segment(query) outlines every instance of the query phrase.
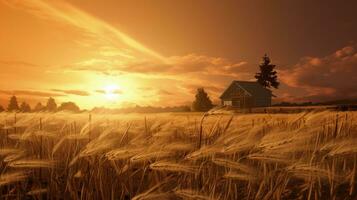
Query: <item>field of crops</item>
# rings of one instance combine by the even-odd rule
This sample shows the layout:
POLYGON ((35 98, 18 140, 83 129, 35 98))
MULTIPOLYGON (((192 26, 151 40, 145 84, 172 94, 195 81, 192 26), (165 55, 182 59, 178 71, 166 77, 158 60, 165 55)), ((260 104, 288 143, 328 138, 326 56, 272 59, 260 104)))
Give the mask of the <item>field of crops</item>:
POLYGON ((356 171, 357 147, 357 112, 338 112, 327 111, 319 112, 288 114, 249 114, 233 115, 173 114, 128 114, 124 115, 50 113, 24 114, 0 113, 0 194, 3 199, 22 199, 26 198, 43 199, 174 199, 326 199, 355 199, 357 194, 356 171))

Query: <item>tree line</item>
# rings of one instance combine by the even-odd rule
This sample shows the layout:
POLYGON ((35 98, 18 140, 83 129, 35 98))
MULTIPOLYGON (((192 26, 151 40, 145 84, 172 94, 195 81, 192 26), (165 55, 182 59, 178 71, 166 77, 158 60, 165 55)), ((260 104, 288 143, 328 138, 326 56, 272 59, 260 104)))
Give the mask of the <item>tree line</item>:
POLYGON ((31 107, 28 103, 24 101, 20 104, 19 104, 16 96, 14 94, 9 100, 9 101, 8 105, 6 109, 4 108, 0 105, 0 112, 5 112, 3 111, 12 112, 21 112, 25 113, 34 112, 50 112, 65 111, 80 112, 80 108, 73 102, 65 102, 61 104, 58 106, 54 98, 50 97, 47 101, 48 102, 44 105, 40 102, 35 105, 35 107, 31 108, 31 107))
POLYGON ((127 113, 156 113, 175 112, 189 112, 191 111, 190 107, 185 105, 179 106, 158 107, 150 106, 143 106, 137 105, 132 107, 116 108, 117 109, 114 108, 96 107, 91 110, 92 113, 108 113, 112 114, 127 113))

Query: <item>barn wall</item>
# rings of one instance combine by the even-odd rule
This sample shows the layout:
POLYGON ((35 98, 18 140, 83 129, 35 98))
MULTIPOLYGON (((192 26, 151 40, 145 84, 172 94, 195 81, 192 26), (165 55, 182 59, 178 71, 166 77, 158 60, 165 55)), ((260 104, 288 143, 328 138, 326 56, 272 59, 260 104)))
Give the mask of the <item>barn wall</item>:
POLYGON ((233 107, 247 108, 252 107, 266 107, 271 106, 271 93, 258 88, 249 88, 252 89, 256 90, 249 93, 254 96, 252 96, 248 95, 241 87, 234 84, 231 84, 226 90, 222 96, 221 97, 221 105, 224 105, 224 101, 231 101, 233 107), (240 100, 239 104, 236 104, 239 102, 234 102, 234 100, 240 100))
MULTIPOLYGON (((223 101, 229 101, 240 100, 240 106, 237 106, 243 108, 244 106, 244 101, 245 103, 245 107, 266 107, 271 106, 271 97, 266 95, 261 95, 257 96, 251 97, 246 96, 244 100, 243 97, 237 98, 232 98, 222 99, 221 101, 221 105, 224 105, 223 101)), ((233 104, 232 106, 234 106, 233 104)))
POLYGON ((254 103, 255 107, 264 107, 271 106, 271 99, 270 95, 260 94, 258 95, 256 95, 254 99, 254 103))
POLYGON ((244 101, 242 98, 241 104, 241 108, 250 108, 254 107, 253 97, 252 99, 252 97, 248 97, 248 96, 244 98, 244 101))

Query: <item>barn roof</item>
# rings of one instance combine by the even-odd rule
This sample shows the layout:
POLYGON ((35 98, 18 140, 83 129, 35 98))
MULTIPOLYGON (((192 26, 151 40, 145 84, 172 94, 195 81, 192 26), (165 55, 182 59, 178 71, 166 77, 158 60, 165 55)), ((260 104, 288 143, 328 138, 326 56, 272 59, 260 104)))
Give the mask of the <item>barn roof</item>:
POLYGON ((263 94, 267 94, 273 96, 274 96, 271 91, 272 90, 267 89, 262 86, 257 82, 253 81, 233 81, 229 87, 224 91, 220 97, 221 98, 227 97, 229 90, 229 88, 234 87, 239 87, 246 91, 248 93, 253 96, 255 96, 263 94))

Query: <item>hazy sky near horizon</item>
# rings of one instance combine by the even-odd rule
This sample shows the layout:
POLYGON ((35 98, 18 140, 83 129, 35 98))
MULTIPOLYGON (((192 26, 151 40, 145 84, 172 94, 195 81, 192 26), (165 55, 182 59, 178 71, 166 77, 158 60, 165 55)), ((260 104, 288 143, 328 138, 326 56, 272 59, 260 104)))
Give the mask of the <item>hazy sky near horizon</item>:
POLYGON ((253 80, 262 56, 267 53, 277 67, 282 88, 274 91, 277 101, 323 101, 337 99, 357 98, 357 20, 357 1, 351 0, 340 1, 326 0, 309 1, 305 0, 288 1, 280 0, 267 1, 229 0, 216 1, 212 0, 177 0, 173 1, 159 0, 108 0, 104 1, 84 0, 50 1, 40 0, 0 0, 0 104, 5 105, 12 94, 33 104, 39 101, 44 102, 50 95, 60 102, 73 101, 85 109, 97 106, 115 107, 136 104, 170 106, 190 103, 193 99, 196 87, 205 87, 212 99, 217 101, 218 97, 232 80, 253 80))

